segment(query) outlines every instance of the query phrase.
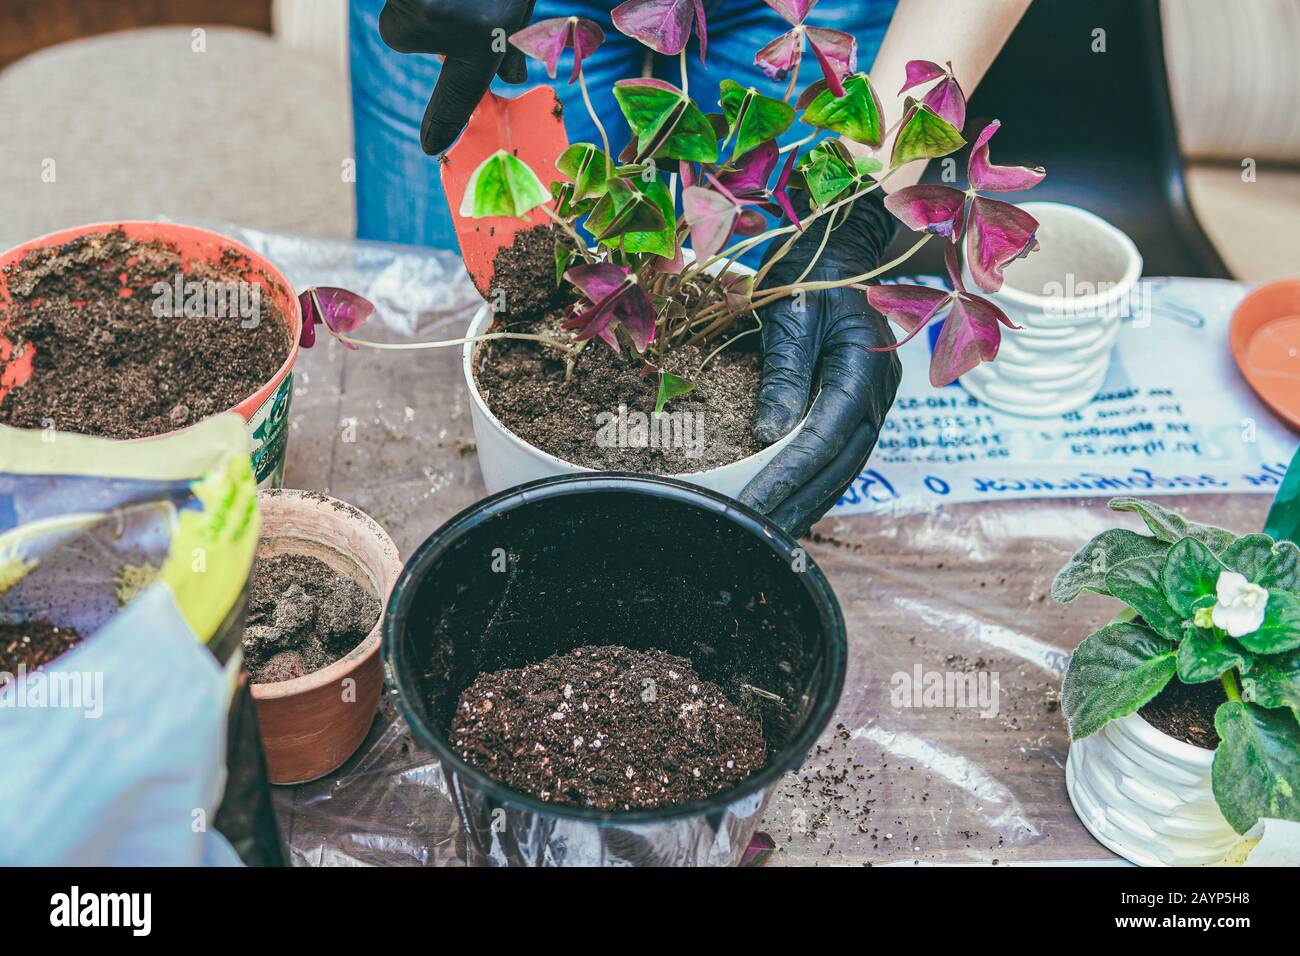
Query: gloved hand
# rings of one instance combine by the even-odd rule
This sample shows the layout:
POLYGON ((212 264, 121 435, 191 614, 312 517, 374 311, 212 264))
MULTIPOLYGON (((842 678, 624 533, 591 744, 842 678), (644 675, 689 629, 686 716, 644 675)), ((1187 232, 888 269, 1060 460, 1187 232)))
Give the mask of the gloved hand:
MULTIPOLYGON (((820 387, 802 431, 743 489, 739 500, 762 512, 796 537, 804 535, 855 479, 871 453, 901 378, 901 364, 896 353, 866 350, 894 344, 896 340, 885 319, 869 306, 865 291, 845 287, 804 293, 802 304, 797 296, 781 298, 761 312, 764 362, 753 433, 767 444, 787 434, 802 419, 815 381, 820 387)), ((854 202, 846 221, 832 232, 822 253, 804 281, 834 280, 864 273, 876 267, 898 224, 884 206, 881 188, 854 202)), ((770 288, 795 282, 815 255, 833 213, 812 222, 788 253, 772 267, 763 285, 770 288)), ((802 221, 806 214, 805 194, 799 192, 795 207, 802 221)), ((779 238, 768 247, 768 258, 785 242, 779 238)))
POLYGON ((402 53, 444 54, 441 72, 424 115, 421 130, 421 146, 429 155, 440 153, 453 142, 488 89, 494 73, 509 83, 523 83, 528 78, 524 55, 505 40, 530 22, 534 0, 386 0, 378 21, 380 35, 388 46, 402 53))

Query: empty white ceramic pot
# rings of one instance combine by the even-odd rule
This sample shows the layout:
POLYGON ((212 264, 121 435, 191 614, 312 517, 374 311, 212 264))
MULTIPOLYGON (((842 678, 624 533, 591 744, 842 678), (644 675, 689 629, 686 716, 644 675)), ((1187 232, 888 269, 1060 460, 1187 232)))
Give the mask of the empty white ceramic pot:
POLYGON ((1107 848, 1140 866, 1203 865, 1220 861, 1237 836, 1218 809, 1211 787, 1212 752, 1165 735, 1135 713, 1112 721, 1092 735, 1071 744, 1066 765, 1067 792, 1082 824, 1107 848))
MULTIPOLYGON (((477 446, 477 456, 487 492, 492 493, 529 481, 552 476, 593 472, 595 470, 563 460, 532 445, 511 432, 490 410, 478 389, 474 374, 474 364, 478 343, 470 340, 463 347, 463 371, 470 397, 471 420, 477 446)), ((727 465, 696 472, 675 474, 667 476, 735 498, 747 484, 802 428, 802 421, 790 433, 755 454, 727 465)), ((467 336, 476 336, 488 332, 494 314, 486 304, 472 318, 467 336)), ((736 265, 731 268, 738 273, 753 273, 744 266, 736 265)), ((592 421, 593 441, 598 424, 592 421)))
MULTIPOLYGON (((1142 266, 1141 254, 1128 236, 1093 213, 1073 205, 1051 202, 1028 202, 1020 207, 1038 219, 1040 250, 1011 264, 1004 271, 1005 281, 1001 291, 990 296, 1021 329, 1004 331, 996 361, 982 364, 961 377, 961 383, 973 396, 1001 411, 1032 417, 1054 416, 1080 408, 1092 400, 1104 382, 1122 319, 1134 312, 1142 266)), ((966 273, 968 287, 975 288, 966 273)))

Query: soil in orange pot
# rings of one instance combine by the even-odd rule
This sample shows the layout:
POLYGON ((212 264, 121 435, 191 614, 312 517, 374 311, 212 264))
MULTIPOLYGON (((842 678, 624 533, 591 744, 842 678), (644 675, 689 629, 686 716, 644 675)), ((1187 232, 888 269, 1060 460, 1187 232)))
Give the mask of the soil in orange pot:
POLYGON ((256 559, 243 639, 245 663, 254 684, 272 683, 297 678, 331 664, 348 654, 366 638, 381 614, 378 598, 350 577, 337 572, 316 557, 292 553, 256 559))

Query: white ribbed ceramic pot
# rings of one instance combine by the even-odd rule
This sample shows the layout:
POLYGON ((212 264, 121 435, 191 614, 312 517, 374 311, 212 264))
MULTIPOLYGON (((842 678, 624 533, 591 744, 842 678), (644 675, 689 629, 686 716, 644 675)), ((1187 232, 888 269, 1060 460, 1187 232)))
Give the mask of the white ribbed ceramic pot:
POLYGON ((1220 861, 1237 836, 1218 809, 1211 787, 1212 751, 1196 747, 1160 732, 1136 713, 1109 722, 1101 730, 1071 744, 1065 769, 1068 795, 1081 822, 1107 848, 1140 866, 1203 865, 1220 861))
MULTIPOLYGON (((1028 202, 1019 206, 1039 220, 1039 251, 1006 267, 1004 287, 991 297, 1021 329, 1004 331, 996 361, 982 364, 960 378, 962 386, 975 397, 1001 411, 1032 417, 1049 417, 1076 410, 1091 401, 1104 382, 1121 322, 1132 310, 1135 288, 1142 271, 1142 258, 1131 239, 1109 223, 1083 208, 1056 202, 1028 202)), ((967 271, 967 286, 974 288, 967 271)))
MULTIPOLYGON (((487 492, 492 493, 532 480, 559 475, 589 473, 595 470, 553 456, 518 437, 495 417, 479 392, 473 371, 477 342, 470 341, 464 344, 462 366, 470 398, 471 420, 477 446, 477 456, 487 492)), ((736 498, 746 484, 792 440, 802 427, 802 422, 789 433, 755 454, 726 465, 706 470, 667 476, 736 498)), ((488 332, 493 314, 486 304, 472 318, 467 336, 476 336, 488 332)), ((737 263, 731 267, 733 272, 751 275, 753 270, 737 263)), ((597 425, 593 422, 593 437, 597 425)))

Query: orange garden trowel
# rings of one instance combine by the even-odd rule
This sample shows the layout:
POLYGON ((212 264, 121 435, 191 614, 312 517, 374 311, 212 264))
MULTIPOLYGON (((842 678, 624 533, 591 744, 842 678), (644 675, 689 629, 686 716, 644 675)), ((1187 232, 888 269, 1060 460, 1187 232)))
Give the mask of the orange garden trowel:
POLYGON ((512 99, 489 92, 479 104, 458 141, 441 157, 441 180, 464 261, 479 293, 489 299, 493 282, 493 263, 498 250, 510 244, 518 233, 551 220, 542 209, 534 209, 526 218, 498 217, 475 219, 460 216, 461 201, 474 170, 499 148, 509 151, 530 167, 544 185, 560 178, 555 163, 569 143, 562 119, 562 106, 552 86, 538 86, 512 99))

